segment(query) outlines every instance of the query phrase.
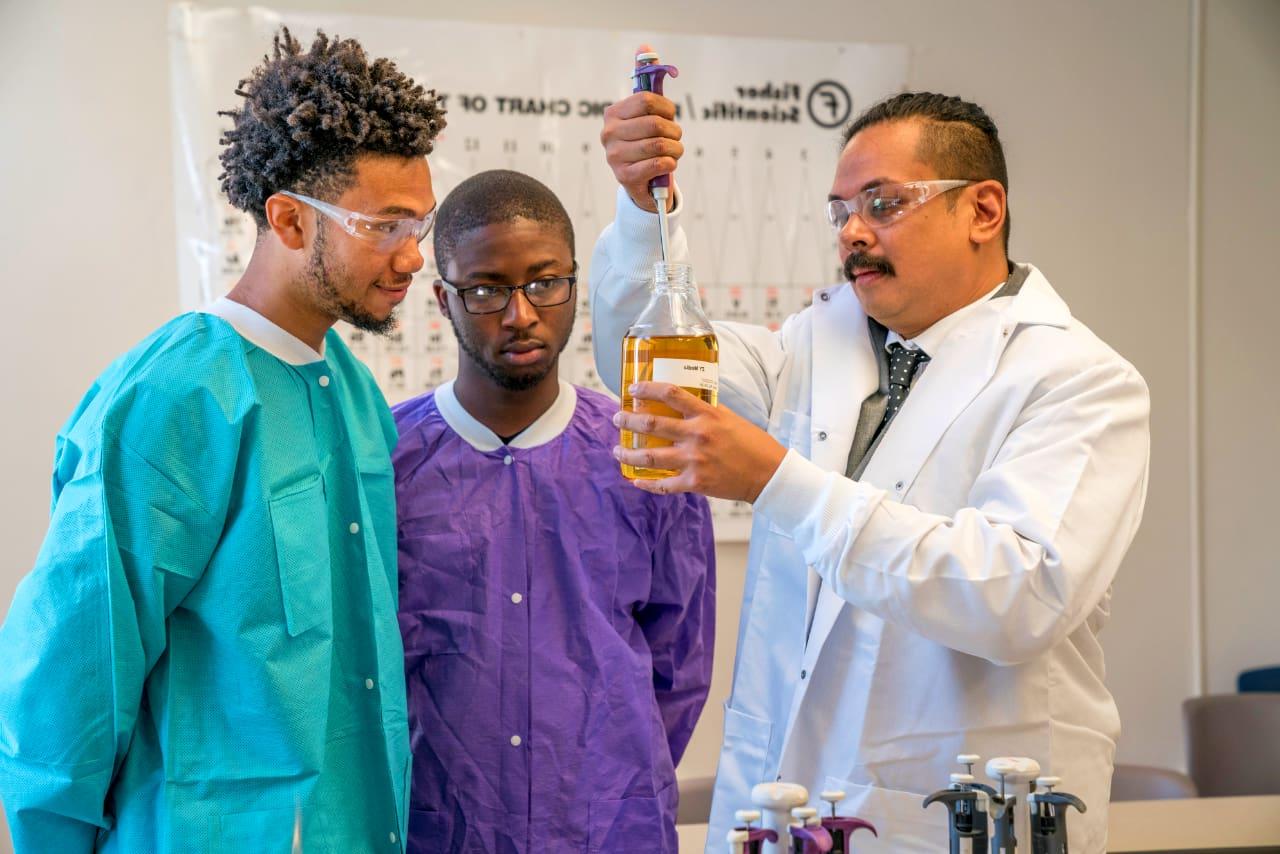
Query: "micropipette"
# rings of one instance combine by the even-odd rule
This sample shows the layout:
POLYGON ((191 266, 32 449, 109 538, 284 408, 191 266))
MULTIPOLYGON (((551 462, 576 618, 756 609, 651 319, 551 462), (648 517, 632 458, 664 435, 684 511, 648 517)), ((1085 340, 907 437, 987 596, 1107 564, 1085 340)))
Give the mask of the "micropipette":
MULTIPOLYGON (((634 86, 633 92, 648 91, 658 95, 663 95, 663 82, 666 75, 674 77, 678 76, 678 69, 674 66, 660 64, 660 58, 656 52, 649 51, 636 54, 633 75, 634 86)), ((667 174, 650 179, 649 187, 657 209, 662 262, 668 262, 670 257, 667 203, 670 193, 671 175, 667 174)))

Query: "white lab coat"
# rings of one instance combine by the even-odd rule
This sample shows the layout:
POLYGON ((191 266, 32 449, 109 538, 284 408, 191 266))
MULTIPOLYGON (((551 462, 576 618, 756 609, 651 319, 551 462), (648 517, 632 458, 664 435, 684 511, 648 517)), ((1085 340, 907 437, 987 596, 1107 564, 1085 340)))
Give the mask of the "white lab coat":
MULTIPOLYGON (((1087 814, 1069 816, 1073 851, 1103 852, 1111 771, 1120 725, 1114 701, 1104 684, 1103 654, 1097 636, 1109 613, 1110 585, 1139 524, 1147 486, 1150 396, 1139 373, 1077 320, 1040 272, 1032 268, 1019 294, 978 305, 948 334, 888 429, 859 482, 843 476, 861 403, 878 386, 878 369, 861 307, 847 283, 826 288, 777 332, 742 324, 719 323, 721 402, 770 432, 791 451, 756 503, 733 678, 708 835, 708 851, 720 851, 735 809, 749 807, 752 784, 777 778, 850 793, 840 812, 871 820, 881 830, 878 842, 859 832, 858 852, 946 850, 945 808, 921 809, 922 795, 947 786, 958 753, 1030 756, 1088 804, 1087 814), (821 587, 807 638, 808 589, 821 587)), ((658 250, 656 220, 619 192, 617 218, 597 242, 591 270, 592 310, 598 372, 616 391, 619 383, 621 338, 644 304, 658 250)), ((677 210, 672 215, 674 256, 688 251, 677 210)))

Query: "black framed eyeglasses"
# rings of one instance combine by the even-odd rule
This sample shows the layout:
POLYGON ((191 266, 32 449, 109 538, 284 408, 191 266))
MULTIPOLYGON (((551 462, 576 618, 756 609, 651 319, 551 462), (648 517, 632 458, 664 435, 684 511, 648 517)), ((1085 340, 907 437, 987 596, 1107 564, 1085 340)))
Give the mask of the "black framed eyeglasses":
POLYGON ((563 304, 571 300, 577 279, 578 265, 575 261, 572 275, 539 279, 520 285, 485 284, 469 287, 460 287, 441 278, 436 281, 447 291, 461 297, 465 309, 468 313, 480 315, 502 312, 506 309, 515 291, 522 291, 531 305, 538 308, 550 307, 563 304))

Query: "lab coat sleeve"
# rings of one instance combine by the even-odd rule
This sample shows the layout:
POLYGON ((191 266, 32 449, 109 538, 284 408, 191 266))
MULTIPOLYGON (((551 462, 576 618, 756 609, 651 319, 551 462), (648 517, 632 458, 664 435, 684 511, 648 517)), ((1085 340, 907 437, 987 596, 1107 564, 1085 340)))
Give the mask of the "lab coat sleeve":
POLYGON ((824 470, 791 451, 760 497, 755 508, 783 531, 790 531, 806 560, 842 598, 886 620, 953 649, 1004 665, 1026 662, 1053 647, 1084 622, 1104 596, 1137 529, 1146 492, 1149 450, 1149 396, 1144 382, 1133 368, 1119 360, 1075 371, 1024 408, 992 461, 974 482, 965 507, 951 516, 938 515, 895 500, 882 489, 824 470))
POLYGON ((205 390, 193 389, 183 400, 173 400, 164 389, 137 388, 99 423, 59 436, 50 527, 31 572, 21 581, 0 634, 0 791, 17 853, 94 851, 98 830, 110 825, 105 806, 109 789, 130 744, 148 674, 166 649, 166 619, 198 581, 221 532, 233 478, 238 429, 205 390))
POLYGON ((652 658, 654 688, 665 728, 673 764, 678 764, 686 748, 706 700, 711 682, 715 633, 715 552, 709 505, 701 496, 686 495, 665 502, 666 530, 659 536, 653 558, 653 575, 649 600, 635 616, 646 638, 652 658))
MULTIPOLYGON (((622 343, 628 329, 647 304, 653 277, 653 266, 661 257, 656 214, 641 210, 621 188, 617 190, 616 220, 605 228, 595 246, 590 271, 590 301, 592 317, 592 338, 597 371, 606 386, 616 393, 621 394, 622 343)), ((763 429, 766 427, 783 362, 789 325, 776 333, 764 327, 738 323, 713 322, 719 345, 719 402, 763 429)), ((680 223, 684 194, 676 192, 676 205, 669 215, 672 261, 685 261, 688 257, 688 239, 680 223)))

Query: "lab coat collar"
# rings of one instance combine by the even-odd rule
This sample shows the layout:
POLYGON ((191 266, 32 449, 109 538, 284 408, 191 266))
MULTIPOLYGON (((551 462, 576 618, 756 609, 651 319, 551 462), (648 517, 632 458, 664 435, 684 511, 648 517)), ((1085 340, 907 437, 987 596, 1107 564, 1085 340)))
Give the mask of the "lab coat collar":
POLYGON ((247 305, 235 301, 223 296, 201 310, 205 313, 219 317, 231 325, 241 337, 284 362, 295 366, 310 364, 324 360, 324 341, 318 352, 302 341, 247 305))
POLYGON ((1056 292, 1042 273, 1031 264, 1018 265, 1029 272, 1019 293, 1009 300, 997 299, 992 301, 994 306, 1003 308, 1003 316, 1017 325, 1047 325, 1065 328, 1070 324, 1072 317, 1069 307, 1056 292))
MULTIPOLYGON (((445 421, 463 440, 482 453, 489 453, 505 446, 493 431, 471 415, 459 402, 454 391, 454 381, 450 380, 436 389, 434 393, 437 408, 445 421)), ((576 410, 577 398, 575 387, 561 379, 557 398, 551 407, 516 437, 506 447, 525 449, 536 447, 547 443, 561 435, 568 426, 576 410)))
MULTIPOLYGON (((814 435, 824 435, 831 440, 815 443, 812 459, 827 470, 844 470, 862 400, 879 385, 878 363, 868 331, 867 316, 848 283, 828 287, 815 293, 813 331, 814 392, 810 410, 814 435)), ((1028 272, 1020 291, 1012 297, 989 299, 966 307, 959 322, 949 327, 936 352, 929 353, 935 361, 955 345, 954 338, 968 343, 952 366, 961 373, 987 380, 1013 328, 1020 325, 1051 325, 1065 328, 1071 321, 1071 311, 1038 269, 1031 265, 1018 265, 1028 272), (983 338, 988 346, 981 348, 987 357, 980 363, 973 362, 974 335, 983 338)))
MULTIPOLYGON (((999 304, 1005 309, 1003 314, 1017 324, 1067 326, 1071 316, 1068 308, 1048 283, 1044 276, 1032 264, 1013 265, 1026 273, 1026 278, 1017 293, 1007 303, 999 304)), ((951 330, 963 324, 968 316, 980 310, 983 305, 998 296, 1007 283, 1007 279, 982 297, 939 320, 913 339, 905 339, 890 329, 886 341, 888 345, 898 341, 911 349, 922 349, 931 356, 937 353, 944 340, 951 330)))
POLYGON ((1004 287, 1004 281, 977 300, 940 319, 918 335, 911 339, 905 339, 893 330, 887 330, 886 347, 899 343, 912 350, 918 349, 931 356, 936 353, 951 329, 963 322, 965 316, 976 310, 1004 287))

